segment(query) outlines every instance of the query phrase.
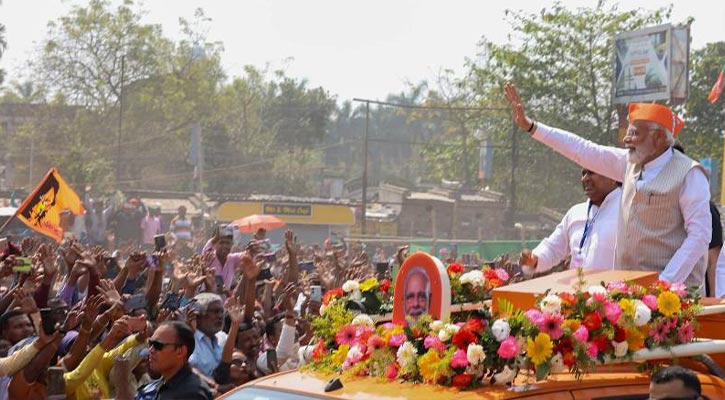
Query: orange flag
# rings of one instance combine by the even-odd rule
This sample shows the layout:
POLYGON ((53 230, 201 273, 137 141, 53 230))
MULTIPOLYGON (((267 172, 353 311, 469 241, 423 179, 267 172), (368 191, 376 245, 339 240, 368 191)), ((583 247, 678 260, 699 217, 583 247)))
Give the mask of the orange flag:
POLYGON ((722 92, 725 78, 725 65, 724 65, 720 72, 717 80, 711 91, 708 96, 709 101, 714 104, 719 98, 722 92))
POLYGON ((79 197, 61 176, 55 168, 51 168, 41 182, 25 200, 16 212, 16 217, 33 230, 53 238, 60 243, 63 238, 64 230, 61 224, 61 212, 67 210, 76 215, 84 213, 83 205, 79 197))

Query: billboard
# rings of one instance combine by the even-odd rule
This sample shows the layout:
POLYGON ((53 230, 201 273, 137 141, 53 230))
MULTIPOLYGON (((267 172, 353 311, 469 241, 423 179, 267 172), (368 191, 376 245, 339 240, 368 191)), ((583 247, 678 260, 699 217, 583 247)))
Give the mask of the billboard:
POLYGON ((613 99, 613 104, 626 104, 632 102, 683 100, 687 97, 687 93, 689 53, 689 26, 677 27, 667 24, 615 35, 613 99))

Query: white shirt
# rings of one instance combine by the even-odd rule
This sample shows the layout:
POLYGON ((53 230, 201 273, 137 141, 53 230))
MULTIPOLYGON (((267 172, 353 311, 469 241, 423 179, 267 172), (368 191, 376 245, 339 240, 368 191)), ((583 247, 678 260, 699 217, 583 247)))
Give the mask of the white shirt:
POLYGON ((547 237, 533 250, 533 254, 539 258, 534 272, 541 272, 546 271, 559 264, 567 255, 571 256, 570 268, 575 269, 580 267, 597 270, 609 270, 614 269, 614 255, 622 190, 618 187, 607 195, 600 206, 592 204, 590 209, 590 201, 577 204, 571 207, 552 234, 547 237), (587 234, 584 238, 584 231, 588 224, 587 234))
MULTIPOLYGON (((691 272, 698 260, 706 256, 712 233, 712 224, 709 206, 709 182, 703 171, 694 167, 687 174, 679 196, 679 205, 684 221, 684 227, 687 233, 687 237, 660 274, 660 279, 672 282, 684 282, 691 272)), ((620 182, 624 179, 627 163, 628 149, 599 145, 569 132, 537 123, 533 137, 583 167, 620 182)), ((657 158, 644 165, 640 183, 636 183, 638 187, 654 179, 671 157, 674 150, 670 149, 657 158)))
POLYGON ((194 333, 195 343, 195 349, 189 359, 189 363, 207 376, 212 376, 213 370, 217 367, 221 360, 222 354, 227 338, 227 334, 222 331, 217 332, 212 339, 198 329, 194 333))

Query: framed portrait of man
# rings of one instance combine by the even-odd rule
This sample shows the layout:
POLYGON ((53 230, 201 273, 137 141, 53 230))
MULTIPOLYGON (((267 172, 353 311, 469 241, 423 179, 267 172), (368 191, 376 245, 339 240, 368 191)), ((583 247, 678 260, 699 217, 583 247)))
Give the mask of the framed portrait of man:
POLYGON ((393 310, 393 323, 406 325, 410 319, 414 321, 424 314, 429 314, 435 319, 443 320, 449 317, 451 303, 450 282, 445 267, 439 259, 424 252, 417 252, 407 258, 401 267, 396 277, 393 310))

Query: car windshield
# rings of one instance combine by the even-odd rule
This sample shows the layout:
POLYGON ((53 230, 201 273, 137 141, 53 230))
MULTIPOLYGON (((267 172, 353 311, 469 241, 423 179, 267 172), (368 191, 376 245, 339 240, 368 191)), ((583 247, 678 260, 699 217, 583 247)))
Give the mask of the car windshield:
POLYGON ((322 399, 322 397, 313 396, 294 393, 283 391, 253 387, 247 387, 249 388, 244 388, 233 393, 224 398, 226 400, 299 400, 322 399))

